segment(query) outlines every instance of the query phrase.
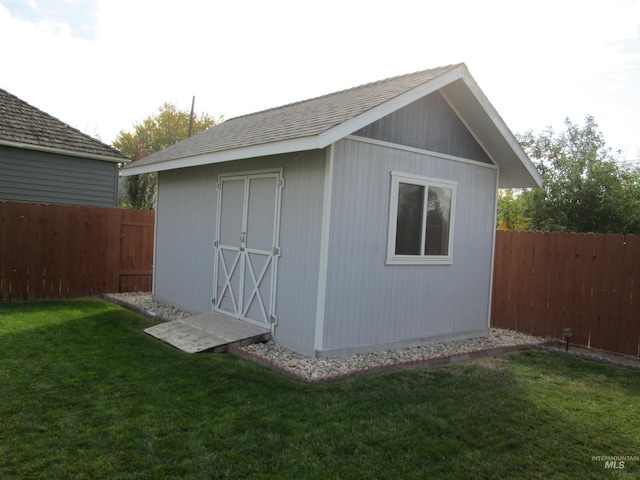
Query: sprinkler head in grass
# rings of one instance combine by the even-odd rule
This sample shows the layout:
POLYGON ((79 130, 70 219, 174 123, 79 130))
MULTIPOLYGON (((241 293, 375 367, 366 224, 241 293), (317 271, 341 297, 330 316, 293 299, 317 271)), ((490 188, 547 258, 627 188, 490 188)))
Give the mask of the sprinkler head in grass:
POLYGON ((571 328, 566 328, 564 329, 564 333, 566 344, 566 351, 568 351, 569 347, 570 338, 573 334, 573 329, 571 328))

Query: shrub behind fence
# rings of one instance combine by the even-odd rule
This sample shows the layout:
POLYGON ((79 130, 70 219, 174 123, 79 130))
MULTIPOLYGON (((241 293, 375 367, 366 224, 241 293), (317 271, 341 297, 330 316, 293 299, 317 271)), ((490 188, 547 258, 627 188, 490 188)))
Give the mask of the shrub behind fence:
POLYGON ((32 300, 56 298, 70 298, 136 290, 147 291, 151 290, 153 250, 154 212, 93 207, 22 203, 0 201, 0 300, 32 300))
POLYGON ((640 236, 632 235, 556 233, 497 231, 492 307, 492 326, 511 329, 536 335, 562 339, 564 328, 572 328, 574 333, 570 342, 629 355, 640 356, 640 236))

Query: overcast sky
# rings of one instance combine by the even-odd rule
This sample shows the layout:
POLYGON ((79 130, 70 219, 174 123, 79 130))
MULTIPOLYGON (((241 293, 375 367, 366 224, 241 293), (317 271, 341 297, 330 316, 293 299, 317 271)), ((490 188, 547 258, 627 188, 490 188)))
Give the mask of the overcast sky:
POLYGON ((0 0, 0 87, 80 130, 112 143, 120 130, 131 130, 134 123, 156 112, 163 102, 172 102, 184 109, 190 108, 192 96, 196 95, 196 110, 228 118, 308 98, 396 75, 463 61, 513 133, 540 132, 548 125, 562 131, 565 117, 581 125, 586 115, 594 116, 609 145, 628 159, 640 158, 640 0, 538 0, 534 2, 483 0, 410 1, 400 0, 245 1, 195 0, 165 1, 127 0, 0 0))

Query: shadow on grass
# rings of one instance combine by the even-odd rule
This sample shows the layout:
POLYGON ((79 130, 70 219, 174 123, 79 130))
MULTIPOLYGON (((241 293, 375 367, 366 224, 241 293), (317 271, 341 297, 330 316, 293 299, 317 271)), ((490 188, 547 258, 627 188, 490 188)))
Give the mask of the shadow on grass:
MULTIPOLYGON (((610 476, 603 463, 590 460, 593 455, 640 455, 640 442, 637 437, 640 374, 541 352, 528 352, 417 371, 378 374, 319 385, 302 384, 235 357, 222 354, 187 355, 142 333, 153 321, 102 301, 82 301, 0 304, 0 378, 3 398, 0 404, 0 477, 177 478, 601 478, 610 476)), ((640 462, 634 462, 618 475, 637 476, 640 462)))

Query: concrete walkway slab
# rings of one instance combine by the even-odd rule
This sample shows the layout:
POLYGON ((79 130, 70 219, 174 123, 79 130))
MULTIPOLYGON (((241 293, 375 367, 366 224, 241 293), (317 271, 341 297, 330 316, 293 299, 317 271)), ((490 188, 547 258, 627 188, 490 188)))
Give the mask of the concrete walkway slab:
POLYGON ((256 326, 219 314, 202 314, 187 318, 159 324, 144 330, 148 334, 185 352, 194 353, 206 351, 223 352, 231 345, 242 346, 268 340, 270 336, 270 330, 256 326))

